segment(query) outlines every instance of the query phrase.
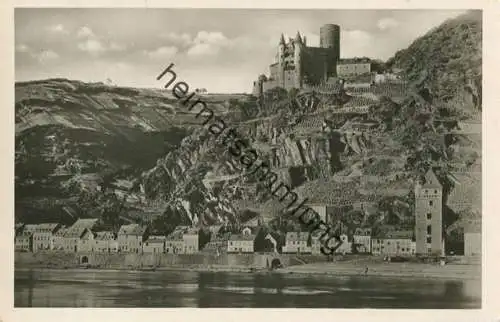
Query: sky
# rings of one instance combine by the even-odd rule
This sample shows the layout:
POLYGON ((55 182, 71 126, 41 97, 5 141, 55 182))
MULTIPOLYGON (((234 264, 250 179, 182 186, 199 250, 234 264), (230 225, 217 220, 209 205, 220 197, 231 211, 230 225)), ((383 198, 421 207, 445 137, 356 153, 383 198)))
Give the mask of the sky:
POLYGON ((206 88, 208 92, 229 93, 242 93, 251 91, 253 81, 261 74, 269 74, 269 65, 273 62, 281 32, 288 37, 294 37, 297 31, 306 36, 308 46, 319 46, 319 30, 322 24, 333 23, 341 26, 341 58, 364 56, 386 60, 398 50, 406 48, 417 38, 448 19, 459 15, 465 11, 441 10, 266 10, 232 9, 127 9, 15 8, 15 77, 17 82, 58 77, 93 82, 110 80, 113 84, 124 86, 162 88, 164 83, 155 79, 171 62, 179 80, 186 81, 191 88, 206 88))

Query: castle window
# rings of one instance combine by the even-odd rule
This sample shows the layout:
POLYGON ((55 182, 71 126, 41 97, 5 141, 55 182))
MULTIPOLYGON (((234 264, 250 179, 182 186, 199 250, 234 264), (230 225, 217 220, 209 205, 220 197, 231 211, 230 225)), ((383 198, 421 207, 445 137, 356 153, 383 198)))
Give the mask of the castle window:
POLYGON ((427 242, 429 245, 432 241, 432 238, 431 237, 427 237, 427 242))
POLYGON ((431 225, 428 225, 427 228, 427 234, 431 234, 432 228, 431 230, 431 225))
POLYGON ((433 206, 433 201, 431 201, 433 200, 429 201, 429 206, 433 206))
POLYGON ((431 213, 427 213, 427 218, 429 221, 432 217, 432 214, 431 213))
POLYGON ((437 190, 434 190, 434 193, 437 194, 438 193, 437 190))

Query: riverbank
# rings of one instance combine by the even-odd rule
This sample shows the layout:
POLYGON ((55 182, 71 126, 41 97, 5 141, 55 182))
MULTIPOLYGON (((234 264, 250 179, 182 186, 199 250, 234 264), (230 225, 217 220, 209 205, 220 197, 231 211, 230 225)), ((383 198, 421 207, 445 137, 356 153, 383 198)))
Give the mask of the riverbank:
POLYGON ((16 265, 16 270, 23 271, 34 269, 63 270, 110 271, 147 272, 177 271, 204 272, 224 272, 258 274, 267 273, 285 274, 289 275, 326 276, 366 276, 389 277, 445 279, 454 280, 481 280, 481 266, 473 264, 450 264, 443 266, 439 266, 435 264, 403 263, 379 263, 375 262, 365 266, 360 266, 355 263, 344 262, 338 263, 327 262, 329 263, 316 263, 300 265, 295 265, 271 271, 266 268, 258 268, 239 266, 215 265, 174 265, 166 267, 145 267, 141 268, 123 267, 108 267, 76 266, 63 268, 44 265, 16 265), (365 273, 365 267, 369 269, 365 273))
POLYGON ((407 263, 379 263, 375 262, 364 266, 356 265, 356 263, 329 263, 316 263, 292 266, 277 270, 276 272, 284 274, 307 275, 344 276, 380 276, 410 278, 429 278, 459 280, 481 280, 481 266, 476 264, 448 264, 444 266, 440 266, 435 264, 407 263))

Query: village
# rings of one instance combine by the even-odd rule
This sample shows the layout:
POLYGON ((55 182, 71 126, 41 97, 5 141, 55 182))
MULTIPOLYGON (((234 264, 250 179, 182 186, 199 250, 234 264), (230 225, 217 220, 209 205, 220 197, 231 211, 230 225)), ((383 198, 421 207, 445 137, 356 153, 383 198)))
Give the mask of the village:
MULTIPOLYGON (((25 224, 19 223, 15 225, 15 251, 20 252, 42 252, 88 254, 94 253, 105 254, 118 253, 141 254, 194 254, 199 253, 220 255, 224 253, 232 254, 273 253, 305 255, 321 255, 321 243, 319 235, 305 231, 289 231, 282 235, 264 229, 260 216, 241 224, 239 234, 224 230, 222 224, 208 227, 178 226, 168 235, 156 235, 150 234, 148 227, 137 224, 122 225, 117 233, 110 231, 95 231, 99 219, 77 219, 73 225, 66 227, 58 223, 25 224)), ((336 249, 336 254, 362 254, 388 257, 445 256, 445 240, 442 233, 442 187, 433 172, 429 170, 425 177, 425 182, 416 184, 415 229, 406 231, 394 231, 383 234, 373 235, 370 227, 360 227, 351 232, 342 233, 339 240, 332 240, 340 246, 336 249)), ((481 243, 480 224, 471 220, 466 224, 463 237, 464 243, 463 255, 467 257, 476 257, 481 255, 481 243)), ((314 209, 321 217, 325 217, 325 207, 314 205, 314 209)))

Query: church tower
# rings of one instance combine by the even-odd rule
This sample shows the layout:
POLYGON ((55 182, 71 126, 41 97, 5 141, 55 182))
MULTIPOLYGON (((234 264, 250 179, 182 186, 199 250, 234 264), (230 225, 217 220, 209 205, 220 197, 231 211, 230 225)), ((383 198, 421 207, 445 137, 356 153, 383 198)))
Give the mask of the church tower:
POLYGON ((424 183, 417 183, 415 190, 415 225, 416 255, 443 255, 444 251, 442 215, 443 210, 442 201, 443 197, 442 192, 442 186, 433 171, 429 169, 424 178, 424 183))

